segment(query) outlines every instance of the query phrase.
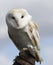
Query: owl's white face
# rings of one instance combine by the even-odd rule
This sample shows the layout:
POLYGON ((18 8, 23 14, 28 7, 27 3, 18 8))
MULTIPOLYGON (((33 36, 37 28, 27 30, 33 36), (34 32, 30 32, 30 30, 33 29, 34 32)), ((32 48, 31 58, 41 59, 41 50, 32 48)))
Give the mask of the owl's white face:
POLYGON ((31 19, 31 17, 25 9, 13 9, 9 11, 6 17, 6 22, 9 27, 9 25, 17 29, 20 29, 24 27, 28 24, 31 19))

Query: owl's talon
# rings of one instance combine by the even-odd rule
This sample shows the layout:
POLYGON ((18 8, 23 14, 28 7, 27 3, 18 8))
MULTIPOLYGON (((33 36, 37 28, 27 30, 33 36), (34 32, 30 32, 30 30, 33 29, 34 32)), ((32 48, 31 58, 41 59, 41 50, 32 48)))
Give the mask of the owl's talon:
POLYGON ((24 51, 28 49, 26 48, 21 49, 24 51))

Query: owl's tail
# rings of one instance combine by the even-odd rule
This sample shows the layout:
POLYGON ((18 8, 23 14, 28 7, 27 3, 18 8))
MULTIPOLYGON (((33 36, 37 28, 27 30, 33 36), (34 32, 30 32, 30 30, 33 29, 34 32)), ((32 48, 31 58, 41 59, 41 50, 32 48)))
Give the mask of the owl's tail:
POLYGON ((43 59, 40 54, 40 51, 35 48, 33 48, 33 49, 29 47, 28 50, 30 51, 31 55, 33 55, 37 62, 40 62, 41 65, 41 63, 43 60, 43 59))
POLYGON ((43 60, 43 58, 42 58, 39 50, 37 50, 37 48, 34 48, 35 55, 36 55, 38 60, 40 63, 40 65, 43 60))

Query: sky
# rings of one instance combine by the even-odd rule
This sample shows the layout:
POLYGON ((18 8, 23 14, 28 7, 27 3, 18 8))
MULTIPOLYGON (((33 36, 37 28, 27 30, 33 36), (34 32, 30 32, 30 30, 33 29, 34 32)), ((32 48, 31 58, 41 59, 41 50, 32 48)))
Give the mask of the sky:
MULTIPOLYGON (((52 52, 53 46, 53 0, 0 0, 0 65, 12 65, 13 63, 13 59, 18 55, 19 51, 18 50, 10 39, 8 35, 8 31, 5 19, 5 17, 8 11, 14 8, 18 8, 16 9, 21 8, 27 9, 26 10, 30 13, 28 14, 32 15, 34 21, 37 22, 37 23, 39 26, 40 39, 41 51, 42 52, 40 52, 44 60, 42 63, 42 65, 49 65, 53 64, 53 55, 52 57, 53 53, 53 50, 52 52)), ((36 65, 39 65, 39 63, 36 63, 36 65)))

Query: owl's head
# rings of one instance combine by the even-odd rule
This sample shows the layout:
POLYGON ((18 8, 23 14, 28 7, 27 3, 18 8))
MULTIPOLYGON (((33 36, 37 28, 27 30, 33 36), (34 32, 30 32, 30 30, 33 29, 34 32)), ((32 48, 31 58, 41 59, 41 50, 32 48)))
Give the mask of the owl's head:
POLYGON ((6 22, 9 27, 9 25, 17 29, 20 29, 24 27, 28 24, 31 19, 31 15, 29 15, 27 11, 24 9, 13 9, 9 11, 6 16, 6 22))

